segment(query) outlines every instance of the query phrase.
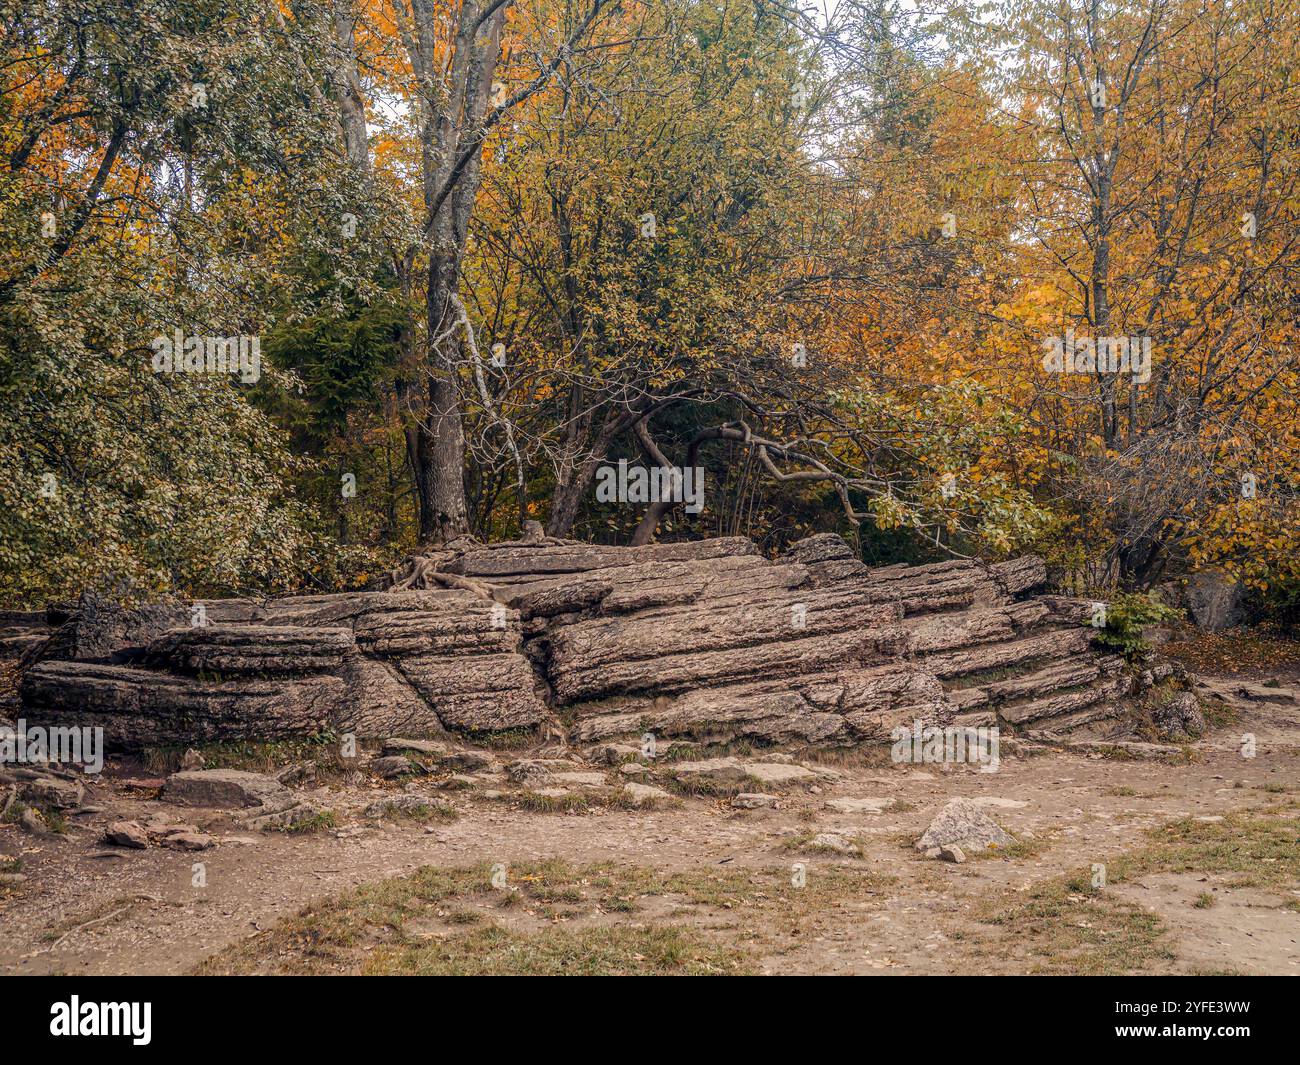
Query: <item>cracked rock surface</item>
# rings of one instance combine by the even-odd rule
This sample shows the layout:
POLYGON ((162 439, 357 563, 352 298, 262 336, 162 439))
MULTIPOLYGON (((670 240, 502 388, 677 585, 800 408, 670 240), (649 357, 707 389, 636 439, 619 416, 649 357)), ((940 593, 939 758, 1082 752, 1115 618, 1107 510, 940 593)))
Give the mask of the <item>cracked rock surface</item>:
POLYGON ((268 600, 216 600, 127 611, 89 600, 30 654, 18 709, 30 725, 103 726, 110 749, 127 750, 237 739, 266 740, 323 733, 422 738, 533 729, 575 745, 635 742, 642 736, 839 745, 887 742, 896 727, 1023 725, 1064 735, 1112 722, 1141 683, 1117 657, 1093 650, 1079 601, 1033 593, 1046 580, 1043 561, 1030 556, 992 565, 962 560, 919 566, 868 567, 836 536, 821 533, 770 560, 744 537, 629 548, 544 538, 486 545, 467 539, 411 560, 378 590, 268 600))

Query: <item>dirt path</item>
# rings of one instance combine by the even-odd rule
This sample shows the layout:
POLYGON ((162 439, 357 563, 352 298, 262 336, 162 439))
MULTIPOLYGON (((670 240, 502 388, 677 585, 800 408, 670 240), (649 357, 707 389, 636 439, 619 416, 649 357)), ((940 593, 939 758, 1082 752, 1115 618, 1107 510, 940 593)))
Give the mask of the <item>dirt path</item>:
MULTIPOLYGON (((838 767, 843 778, 826 788, 783 796, 779 809, 735 811, 722 800, 694 797, 675 809, 644 812, 601 807, 578 814, 521 810, 471 791, 450 793, 460 818, 447 825, 375 823, 348 814, 377 794, 373 788, 321 789, 313 797, 343 813, 340 828, 307 836, 248 833, 215 813, 198 823, 223 838, 218 848, 193 855, 165 850, 121 851, 97 843, 104 818, 155 816, 167 808, 112 786, 97 788, 89 800, 108 808, 58 839, 35 840, 12 826, 0 827, 0 855, 22 858, 26 883, 0 900, 0 973, 183 973, 221 948, 255 934, 314 900, 425 865, 444 867, 562 858, 577 864, 606 861, 668 872, 807 864, 809 878, 836 864, 869 869, 894 879, 870 904, 843 904, 815 917, 809 929, 763 958, 764 971, 795 973, 944 973, 970 970, 964 943, 1008 933, 978 920, 981 905, 1143 845, 1144 831, 1181 818, 1209 818, 1265 807, 1300 792, 1300 723, 1270 705, 1262 712, 1269 729, 1253 760, 1241 757, 1236 734, 1252 727, 1251 713, 1205 746, 1198 762, 1187 765, 1124 761, 1061 752, 1004 758, 998 773, 903 766, 838 767), (1002 825, 1030 846, 1027 855, 955 864, 924 859, 908 846, 948 798, 979 798, 1002 825), (782 845, 811 831, 841 832, 860 841, 863 859, 794 855, 782 845), (825 807, 827 798, 863 796, 895 800, 883 813, 845 815, 825 807), (205 865, 206 887, 191 886, 195 861, 205 865)), ((1186 972, 1226 964, 1239 971, 1300 974, 1300 914, 1260 892, 1213 882, 1219 905, 1197 909, 1192 903, 1213 878, 1160 873, 1117 888, 1119 895, 1159 914, 1172 930, 1176 958, 1168 967, 1186 972)), ((994 964, 999 971, 1025 971, 1010 949, 994 964)), ((194 810, 173 810, 178 819, 195 821, 194 810)))

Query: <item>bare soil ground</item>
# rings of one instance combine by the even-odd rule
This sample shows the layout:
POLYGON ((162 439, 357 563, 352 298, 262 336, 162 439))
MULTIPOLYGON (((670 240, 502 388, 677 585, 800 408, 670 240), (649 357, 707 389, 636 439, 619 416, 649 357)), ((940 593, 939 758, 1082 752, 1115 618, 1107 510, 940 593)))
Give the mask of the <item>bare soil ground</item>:
MULTIPOLYGON (((1129 760, 1057 749, 1004 755, 1000 770, 836 763, 837 782, 782 793, 777 808, 738 811, 725 798, 689 797, 667 809, 631 810, 595 802, 586 809, 544 810, 475 790, 435 792, 431 783, 328 782, 308 795, 336 813, 336 826, 305 835, 241 831, 226 812, 169 808, 110 773, 87 796, 102 812, 70 818, 64 834, 43 840, 0 825, 0 856, 26 880, 0 893, 0 972, 90 974, 220 972, 698 972, 817 973, 1234 972, 1300 975, 1300 711, 1284 701, 1229 696, 1228 719, 1184 761, 1129 760), (956 865, 926 858, 910 847, 944 803, 957 795, 980 800, 1019 843, 956 865), (108 818, 161 816, 196 823, 220 838, 217 848, 197 853, 111 848, 98 841, 108 818), (381 794, 427 793, 456 810, 452 821, 366 820, 359 810, 381 794), (861 847, 861 857, 805 852, 801 845, 815 832, 839 832, 861 847), (842 814, 826 806, 836 796, 892 799, 880 813, 842 814), (1257 734, 1255 757, 1243 758, 1241 736, 1257 734), (203 863, 207 886, 194 887, 194 863, 203 863), (1105 865, 1105 887, 1092 884, 1097 865, 1105 865)), ((1266 679, 1294 688, 1300 671, 1274 671, 1266 679)), ((1209 677, 1227 692, 1244 673, 1209 677)))

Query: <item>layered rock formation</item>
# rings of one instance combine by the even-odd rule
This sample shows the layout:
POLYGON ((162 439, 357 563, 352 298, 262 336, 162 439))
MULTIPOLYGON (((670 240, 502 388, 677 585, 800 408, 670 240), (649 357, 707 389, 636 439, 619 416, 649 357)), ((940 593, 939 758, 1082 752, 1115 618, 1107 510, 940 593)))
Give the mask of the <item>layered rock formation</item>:
POLYGON ((468 541, 411 561, 379 591, 254 601, 212 601, 180 612, 207 624, 177 624, 176 611, 157 610, 95 629, 57 632, 22 682, 22 710, 30 723, 104 726, 110 745, 125 748, 330 731, 364 736, 547 727, 577 743, 643 734, 827 744, 880 742, 899 724, 1001 724, 1069 732, 1118 716, 1136 681, 1119 659, 1092 650, 1082 603, 1032 594, 1046 578, 1042 561, 1028 557, 990 566, 971 561, 869 569, 835 536, 804 539, 774 562, 741 537, 627 549, 545 539, 486 545, 468 541))
POLYGON ((368 736, 505 729, 540 724, 547 711, 528 660, 522 654, 518 618, 482 596, 459 588, 294 597, 259 604, 247 601, 203 601, 206 624, 139 632, 138 642, 115 647, 108 659, 45 659, 28 668, 21 683, 22 710, 28 723, 103 726, 111 747, 128 748, 245 738, 266 739, 330 732, 368 736))

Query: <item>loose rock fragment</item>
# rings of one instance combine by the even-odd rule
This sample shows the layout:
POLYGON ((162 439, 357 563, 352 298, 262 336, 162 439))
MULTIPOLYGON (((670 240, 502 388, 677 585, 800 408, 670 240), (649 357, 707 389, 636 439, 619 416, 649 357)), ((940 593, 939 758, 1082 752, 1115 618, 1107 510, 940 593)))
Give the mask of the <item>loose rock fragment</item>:
POLYGON ((486 752, 470 750, 459 750, 446 755, 441 759, 441 768, 468 773, 495 771, 499 769, 500 763, 496 757, 486 752))
POLYGON ((80 782, 56 777, 43 777, 26 783, 21 790, 22 797, 30 801, 44 806, 67 810, 80 806, 84 796, 84 789, 80 782))
POLYGON ((50 835, 50 831, 43 816, 35 808, 28 807, 22 811, 19 821, 20 827, 33 835, 42 836, 50 835))
POLYGON ((1162 706, 1157 706, 1152 712, 1152 719, 1164 739, 1176 741, 1199 737, 1205 730, 1206 722, 1198 701, 1193 693, 1185 692, 1178 695, 1162 706))
POLYGON ((199 851, 209 849, 215 845, 213 837, 204 833, 190 832, 176 832, 164 837, 161 841, 162 845, 170 849, 186 851, 199 851))
POLYGON ((754 809, 772 807, 776 806, 778 801, 776 796, 763 793, 739 793, 731 798, 730 806, 740 809, 754 809))
POLYGON ((441 757, 446 755, 449 750, 448 744, 434 740, 416 739, 393 737, 385 740, 382 747, 383 755, 413 754, 431 757, 441 757))
POLYGON ((660 788, 628 781, 623 788, 623 795, 634 805, 640 807, 652 805, 659 803, 669 803, 677 801, 670 793, 660 788))
POLYGON ((923 851, 955 845, 965 851, 978 851, 1009 846, 1015 842, 982 808, 969 799, 957 798, 947 803, 916 842, 916 849, 923 851))
POLYGON ((801 850, 811 853, 823 853, 828 852, 846 856, 857 856, 861 854, 860 849, 847 838, 837 833, 818 833, 801 845, 801 850))
POLYGON ((283 796, 287 791, 279 782, 265 775, 233 769, 214 769, 178 772, 167 778, 163 790, 163 800, 180 805, 224 809, 236 809, 263 805, 269 799, 283 796))
POLYGON ((105 831, 104 838, 105 842, 122 847, 136 849, 144 849, 148 847, 149 840, 146 830, 136 821, 118 821, 110 824, 105 831))
POLYGON ((420 765, 404 755, 382 757, 374 760, 370 765, 371 771, 386 779, 393 779, 405 775, 424 772, 420 765))
POLYGON ((521 760, 510 764, 506 768, 507 775, 512 782, 531 788, 545 787, 551 782, 553 775, 550 769, 540 761, 532 760, 521 760))
POLYGON ((599 787, 605 786, 607 782, 603 773, 595 772, 560 772, 552 775, 553 780, 559 784, 571 786, 599 787))
MULTIPOLYGON (((399 795, 378 800, 367 806, 363 812, 364 818, 375 819, 396 816, 415 818, 425 817, 435 810, 435 804, 429 800, 417 795, 399 795)), ((451 809, 440 801, 437 808, 445 811, 451 809)))

